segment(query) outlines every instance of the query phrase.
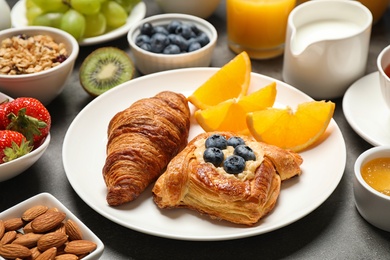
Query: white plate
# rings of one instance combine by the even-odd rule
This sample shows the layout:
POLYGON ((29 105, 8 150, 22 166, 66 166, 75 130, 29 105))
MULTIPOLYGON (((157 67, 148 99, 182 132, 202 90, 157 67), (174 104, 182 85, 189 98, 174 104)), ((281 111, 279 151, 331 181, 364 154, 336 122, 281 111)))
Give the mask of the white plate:
MULTIPOLYGON (((136 5, 133 9, 128 18, 126 24, 102 35, 94 37, 86 38, 79 41, 79 46, 84 46, 97 44, 113 40, 127 34, 131 26, 145 17, 146 11, 146 4, 142 1, 136 5)), ((25 0, 19 0, 14 6, 11 11, 12 26, 17 28, 21 27, 28 26, 26 15, 25 0)))
MULTIPOLYGON (((159 210, 152 199, 150 186, 136 201, 117 207, 110 207, 106 202, 106 188, 102 175, 102 170, 105 160, 106 136, 107 126, 111 118, 118 112, 124 109, 137 100, 153 96, 164 89, 182 93, 187 96, 219 69, 216 68, 190 68, 157 73, 135 79, 113 89, 100 96, 87 105, 76 117, 70 126, 65 137, 63 147, 63 163, 69 181, 74 189, 83 200, 96 211, 105 217, 128 228, 152 235, 183 240, 223 240, 247 237, 269 232, 287 225, 305 216, 315 209, 327 199, 337 186, 343 174, 346 161, 346 150, 344 140, 340 130, 333 119, 325 133, 326 139, 310 150, 300 153, 305 161, 302 165, 303 175, 283 183, 281 193, 276 206, 272 213, 260 221, 257 225, 250 227, 231 224, 224 221, 214 221, 195 212, 185 209, 159 210)), ((250 92, 263 87, 273 81, 277 81, 277 105, 287 105, 294 107, 299 103, 312 100, 309 96, 284 83, 262 75, 252 73, 250 92)), ((199 125, 192 121, 189 140, 202 131, 199 125)))
POLYGON ((390 145, 390 133, 389 129, 390 123, 390 112, 385 103, 382 97, 379 82, 379 76, 377 71, 361 78, 351 85, 346 92, 343 99, 343 108, 344 114, 348 122, 357 134, 369 143, 375 146, 384 145, 390 145))

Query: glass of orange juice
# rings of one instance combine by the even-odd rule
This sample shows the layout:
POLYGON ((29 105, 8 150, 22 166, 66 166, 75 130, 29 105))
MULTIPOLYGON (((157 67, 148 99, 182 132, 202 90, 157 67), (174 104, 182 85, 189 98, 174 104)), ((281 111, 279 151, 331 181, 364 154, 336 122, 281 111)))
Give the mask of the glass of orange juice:
POLYGON ((283 53, 286 33, 287 20, 289 14, 296 4, 296 0, 226 0, 228 44, 230 48, 237 54, 245 50, 252 59, 266 59, 278 56, 283 53))

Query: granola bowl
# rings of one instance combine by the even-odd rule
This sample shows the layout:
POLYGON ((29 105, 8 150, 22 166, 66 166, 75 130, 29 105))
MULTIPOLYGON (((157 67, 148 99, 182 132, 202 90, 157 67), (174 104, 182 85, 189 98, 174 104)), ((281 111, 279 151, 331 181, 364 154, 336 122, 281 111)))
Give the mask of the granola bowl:
POLYGON ((48 104, 62 92, 73 70, 75 62, 79 52, 79 46, 74 37, 63 31, 55 28, 40 26, 32 26, 21 28, 12 28, 0 31, 0 92, 7 94, 13 98, 22 97, 33 97, 41 101, 44 105, 48 104))

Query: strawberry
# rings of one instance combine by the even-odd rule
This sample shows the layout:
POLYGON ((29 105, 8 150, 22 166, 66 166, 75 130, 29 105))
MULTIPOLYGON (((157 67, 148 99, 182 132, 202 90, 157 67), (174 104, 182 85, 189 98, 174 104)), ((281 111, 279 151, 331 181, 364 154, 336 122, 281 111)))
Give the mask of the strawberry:
POLYGON ((26 97, 21 97, 14 100, 8 103, 5 108, 5 112, 6 118, 3 120, 7 130, 11 130, 19 132, 23 134, 30 143, 35 148, 39 147, 43 142, 48 134, 50 130, 51 124, 51 117, 48 111, 44 105, 38 100, 34 98, 26 97))
POLYGON ((9 101, 7 98, 6 100, 0 101, 0 130, 4 130, 6 127, 6 126, 4 122, 4 120, 6 117, 5 112, 6 114, 6 106, 8 105, 9 101))
POLYGON ((9 130, 0 130, 0 164, 11 161, 24 155, 30 152, 33 148, 22 134, 18 132, 9 130))

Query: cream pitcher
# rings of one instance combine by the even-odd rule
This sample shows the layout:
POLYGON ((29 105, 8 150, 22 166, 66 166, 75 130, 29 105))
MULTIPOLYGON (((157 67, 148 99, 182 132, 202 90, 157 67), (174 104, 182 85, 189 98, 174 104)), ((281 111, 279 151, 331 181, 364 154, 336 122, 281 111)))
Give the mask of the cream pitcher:
POLYGON ((0 30, 7 29, 11 27, 11 23, 10 8, 6 1, 4 0, 0 0, 0 30))
POLYGON ((286 44, 284 53, 283 78, 285 82, 299 89, 315 99, 329 99, 341 97, 352 83, 365 74, 372 24, 372 15, 368 8, 356 1, 346 0, 312 0, 299 5, 289 14, 286 36, 286 44))

